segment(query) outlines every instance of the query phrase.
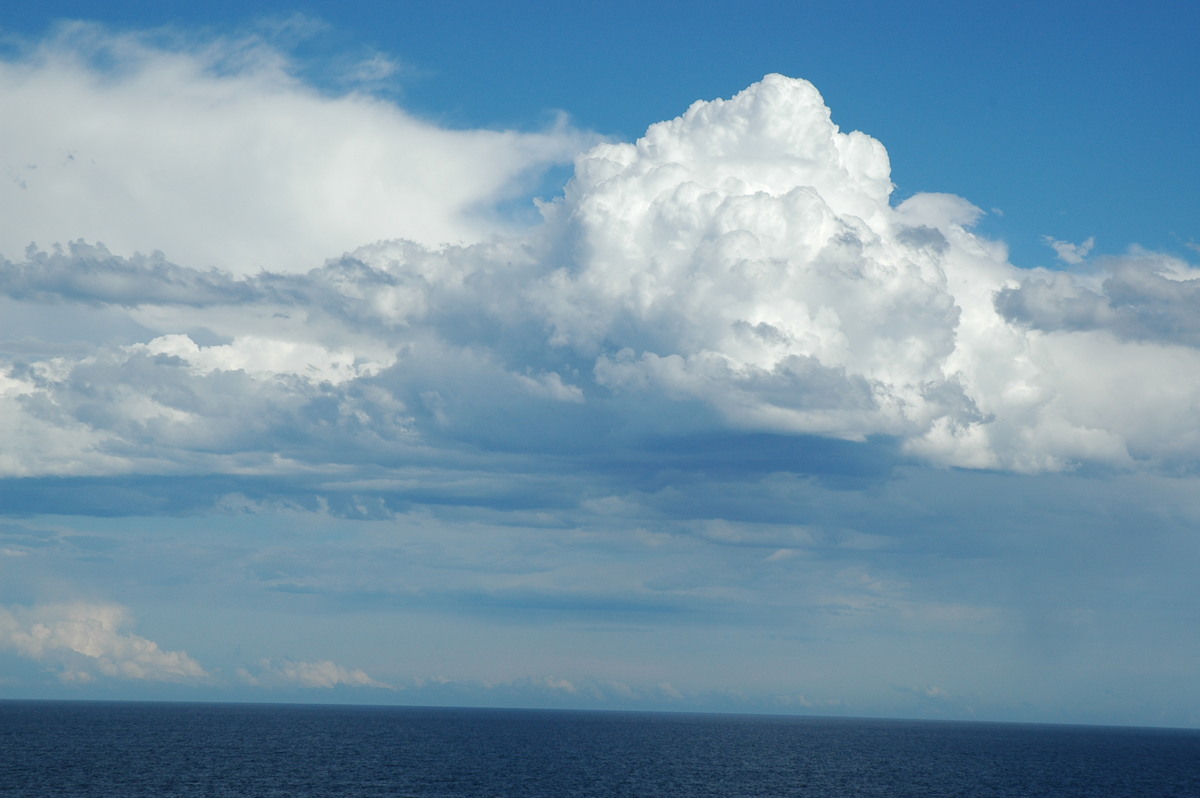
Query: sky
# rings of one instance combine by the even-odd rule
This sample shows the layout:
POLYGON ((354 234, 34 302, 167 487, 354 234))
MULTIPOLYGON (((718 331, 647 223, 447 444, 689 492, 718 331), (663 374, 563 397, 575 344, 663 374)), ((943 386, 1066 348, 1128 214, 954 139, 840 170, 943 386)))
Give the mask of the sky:
POLYGON ((0 601, 0 698, 282 701, 777 713, 1200 727, 1200 162, 1193 150, 1200 109, 1199 7, 1189 2, 975 6, 947 3, 285 3, 47 2, 0 15, 0 601))

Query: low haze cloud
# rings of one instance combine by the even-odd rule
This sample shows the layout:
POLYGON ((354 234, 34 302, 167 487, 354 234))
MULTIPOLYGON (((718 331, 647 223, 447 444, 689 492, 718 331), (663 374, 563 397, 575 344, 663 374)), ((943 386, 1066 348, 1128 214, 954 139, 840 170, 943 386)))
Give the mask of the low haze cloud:
POLYGON ((340 686, 395 689, 389 685, 373 679, 361 669, 344 667, 327 660, 313 662, 289 660, 274 661, 264 658, 255 669, 239 669, 238 676, 246 683, 257 687, 280 688, 332 688, 340 686))

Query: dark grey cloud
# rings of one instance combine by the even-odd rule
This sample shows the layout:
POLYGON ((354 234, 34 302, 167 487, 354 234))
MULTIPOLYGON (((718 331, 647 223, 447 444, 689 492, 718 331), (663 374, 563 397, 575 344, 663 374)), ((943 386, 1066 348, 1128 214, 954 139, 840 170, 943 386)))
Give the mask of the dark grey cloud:
POLYGON ((44 251, 31 246, 25 252, 25 261, 14 262, 0 257, 0 292, 16 300, 45 303, 60 302, 77 302, 85 304, 110 304, 125 307, 145 305, 181 305, 200 307, 216 304, 240 304, 262 298, 250 283, 215 270, 201 271, 182 267, 168 261, 161 252, 127 258, 113 255, 102 245, 76 241, 44 251))
POLYGON ((1043 331, 1107 331, 1122 339, 1200 347, 1200 276, 1180 262, 1147 254, 1143 256, 1102 259, 1096 263, 1097 272, 1087 275, 1086 281, 1067 273, 1046 273, 1024 279, 1019 286, 998 291, 995 299, 997 311, 1012 322, 1043 331))

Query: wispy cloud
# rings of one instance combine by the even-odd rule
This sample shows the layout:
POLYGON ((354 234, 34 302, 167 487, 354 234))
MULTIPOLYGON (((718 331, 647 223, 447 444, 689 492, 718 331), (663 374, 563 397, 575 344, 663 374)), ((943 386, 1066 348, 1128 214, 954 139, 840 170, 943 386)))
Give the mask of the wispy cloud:
POLYGON ((361 669, 341 666, 329 660, 313 661, 279 660, 262 659, 254 669, 238 669, 238 676, 243 682, 257 687, 276 688, 332 688, 340 686, 377 688, 395 690, 392 686, 374 679, 361 669))
MULTIPOLYGON (((197 39, 169 32, 114 33, 91 23, 65 23, 53 38, 25 48, 16 58, 0 62, 0 96, 7 111, 0 120, 5 180, 0 180, 0 253, 12 259, 32 242, 45 247, 82 238, 122 253, 165 251, 177 263, 196 268, 219 267, 250 274, 259 270, 306 271, 329 257, 381 238, 406 237, 429 244, 478 240, 506 227, 489 209, 497 202, 519 192, 546 167, 567 161, 592 138, 563 124, 539 133, 437 128, 363 92, 326 97, 298 79, 286 54, 256 36, 197 39)), ((395 66, 378 55, 356 66, 357 80, 379 80, 395 66)))
POLYGON ((1080 244, 1074 244, 1070 242, 1056 239, 1047 235, 1042 238, 1043 242, 1052 248, 1056 253, 1057 257, 1065 263, 1072 265, 1078 265, 1084 262, 1096 243, 1094 237, 1090 237, 1080 244))

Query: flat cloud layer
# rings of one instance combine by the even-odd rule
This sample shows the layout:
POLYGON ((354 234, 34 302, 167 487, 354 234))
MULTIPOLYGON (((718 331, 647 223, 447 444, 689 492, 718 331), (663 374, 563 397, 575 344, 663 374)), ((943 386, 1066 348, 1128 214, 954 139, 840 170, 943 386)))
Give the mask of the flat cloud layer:
POLYGON ((341 685, 353 687, 367 687, 394 689, 390 685, 374 680, 361 669, 344 667, 327 660, 315 662, 301 661, 285 661, 275 662, 269 659, 263 659, 254 672, 243 668, 238 673, 242 680, 254 686, 275 687, 332 688, 341 685))
POLYGON ((385 103, 356 95, 326 99, 298 86, 254 47, 240 53, 253 67, 215 74, 213 51, 167 54, 133 38, 108 38, 82 27, 63 34, 75 50, 124 58, 125 70, 107 75, 55 44, 0 69, 4 106, 39 110, 5 115, 6 137, 28 144, 39 168, 4 188, 8 235, 33 235, 44 246, 1 261, 0 474, 11 476, 204 473, 271 474, 457 461, 465 451, 585 453, 655 437, 726 431, 897 441, 905 454, 937 464, 1034 472, 1094 464, 1124 468, 1193 467, 1200 452, 1193 411, 1200 399, 1200 357, 1192 311, 1198 270, 1165 256, 1137 253, 1088 273, 1023 272, 1007 264, 1004 246, 971 232, 980 211, 958 196, 923 194, 891 206, 888 153, 869 135, 839 131, 816 88, 805 81, 772 74, 729 100, 698 102, 677 119, 655 124, 637 143, 602 143, 580 154, 563 196, 542 206, 545 223, 530 232, 430 249, 436 239, 477 235, 467 212, 535 165, 554 161, 578 136, 449 132, 415 121, 385 103), (147 201, 165 194, 122 166, 135 157, 166 171, 183 205, 165 208, 147 201), (45 211, 69 193, 101 217, 45 211), (143 255, 132 250, 158 246, 140 231, 161 231, 178 250, 143 255), (393 237, 338 256, 347 241, 393 237), (393 236, 424 230, 423 243, 393 236), (66 176, 90 163, 87 180, 66 176))

